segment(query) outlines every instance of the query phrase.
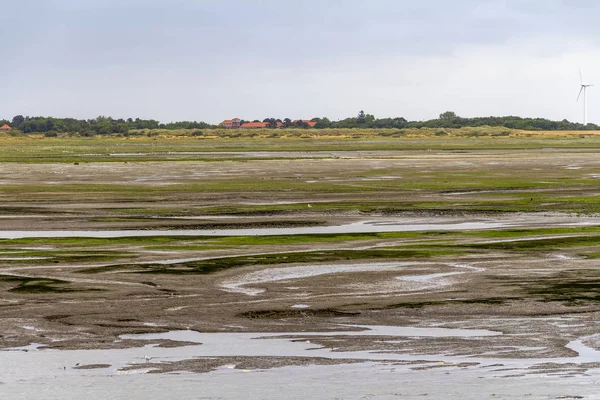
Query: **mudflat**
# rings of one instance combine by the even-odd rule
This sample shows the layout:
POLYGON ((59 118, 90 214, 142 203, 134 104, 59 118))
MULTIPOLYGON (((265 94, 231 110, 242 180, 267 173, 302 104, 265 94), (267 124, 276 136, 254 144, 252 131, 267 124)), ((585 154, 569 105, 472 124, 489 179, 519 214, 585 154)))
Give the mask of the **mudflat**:
MULTIPOLYGON (((49 140, 38 149, 40 157, 0 163, 0 335, 0 347, 13 348, 35 343, 53 349, 115 349, 145 345, 145 340, 120 340, 121 335, 189 330, 204 333, 324 333, 309 340, 316 346, 347 352, 367 350, 394 354, 451 355, 485 358, 549 360, 577 355, 567 344, 585 337, 585 345, 595 349, 600 295, 598 262, 600 238, 599 192, 600 162, 593 146, 572 144, 539 148, 538 139, 519 139, 508 149, 491 138, 467 149, 437 147, 430 137, 408 150, 387 147, 387 142, 377 142, 368 150, 348 150, 339 142, 324 142, 330 150, 282 149, 280 144, 261 142, 260 155, 244 146, 225 153, 181 143, 177 152, 148 151, 147 143, 132 143, 118 156, 111 156, 116 143, 95 143, 101 162, 76 143, 68 143, 69 162, 51 159, 61 139, 49 140), (468 337, 409 337, 394 341, 385 335, 326 335, 333 331, 361 332, 360 326, 391 326, 491 330, 501 334, 475 339, 468 337)), ((246 368, 274 368, 286 365, 329 364, 332 360, 291 357, 229 357, 222 360, 236 360, 246 368)), ((155 365, 157 371, 211 370, 222 363, 207 359, 155 365)), ((186 343, 163 340, 160 346, 178 346, 186 343)), ((547 370, 574 371, 548 363, 547 370)), ((334 363, 357 362, 350 357, 337 359, 334 363)), ((595 367, 589 363, 580 365, 579 372, 595 367)), ((14 150, 30 145, 19 142, 14 150)))

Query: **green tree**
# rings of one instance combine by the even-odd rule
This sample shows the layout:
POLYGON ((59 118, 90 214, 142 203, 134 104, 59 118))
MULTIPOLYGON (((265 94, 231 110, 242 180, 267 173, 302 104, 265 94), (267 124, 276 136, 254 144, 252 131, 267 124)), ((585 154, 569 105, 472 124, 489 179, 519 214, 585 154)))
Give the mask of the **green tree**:
POLYGON ((266 118, 266 119, 262 121, 267 123, 267 128, 277 128, 277 120, 274 118, 266 118))
POLYGON ((48 132, 49 131, 54 130, 55 124, 53 120, 52 119, 48 119, 45 121, 44 128, 44 132, 48 132))
POLYGON ((449 111, 447 111, 439 115, 439 119, 449 121, 458 118, 458 117, 455 112, 449 111))
POLYGON ((16 129, 22 129, 22 126, 25 121, 25 118, 21 115, 17 115, 13 117, 12 122, 12 127, 16 129))
POLYGON ((325 118, 318 118, 313 121, 316 122, 315 128, 319 129, 323 129, 330 128, 331 126, 331 122, 328 118, 324 117, 325 118))

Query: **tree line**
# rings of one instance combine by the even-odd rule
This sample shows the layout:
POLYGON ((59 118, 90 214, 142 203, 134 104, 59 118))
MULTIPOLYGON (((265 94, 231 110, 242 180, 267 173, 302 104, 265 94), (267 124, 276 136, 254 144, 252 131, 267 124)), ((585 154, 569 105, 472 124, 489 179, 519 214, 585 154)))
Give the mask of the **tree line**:
MULTIPOLYGON (((261 121, 267 123, 267 128, 310 128, 309 124, 302 120, 293 121, 289 118, 280 119, 272 118, 267 118, 261 121)), ((242 124, 247 121, 242 120, 241 122, 242 124)), ((255 120, 251 122, 259 122, 259 120, 255 120)))
POLYGON ((111 117, 100 116, 94 119, 55 118, 51 117, 25 117, 21 115, 16 115, 11 121, 7 120, 0 120, 0 125, 7 124, 12 128, 27 133, 78 133, 84 136, 89 136, 97 134, 127 134, 130 130, 159 129, 200 129, 213 128, 213 125, 203 122, 188 121, 174 122, 165 124, 155 120, 151 120, 137 118, 119 119, 114 119, 111 117))
MULTIPOLYGON (((600 129, 599 125, 593 124, 585 125, 567 120, 555 121, 542 118, 526 118, 514 116, 463 118, 450 111, 440 114, 438 118, 424 121, 409 121, 402 117, 376 119, 372 114, 368 114, 361 110, 357 116, 334 121, 326 117, 311 119, 316 129, 341 128, 349 129, 358 128, 390 128, 394 129, 415 128, 454 128, 488 126, 499 126, 511 129, 530 130, 596 130, 600 129)), ((127 135, 131 130, 178 129, 216 129, 221 127, 204 122, 186 121, 164 123, 151 119, 130 118, 124 119, 114 119, 110 117, 100 116, 94 119, 55 118, 51 117, 33 117, 18 115, 9 120, 0 120, 0 125, 7 124, 13 128, 24 133, 45 133, 51 135, 61 133, 78 133, 83 136, 110 134, 122 134, 127 135)), ((300 119, 294 122, 289 118, 280 119, 274 118, 266 118, 261 121, 267 123, 267 128, 301 128, 307 129, 311 126, 300 119)), ((260 122, 258 119, 252 122, 260 122)))
POLYGON ((561 121, 554 121, 542 118, 526 118, 514 116, 494 117, 484 117, 464 118, 451 111, 440 114, 438 118, 424 121, 408 121, 402 117, 377 119, 372 114, 367 114, 361 110, 356 117, 343 119, 338 121, 331 121, 327 118, 316 118, 312 120, 316 122, 315 128, 394 128, 398 129, 409 128, 455 128, 489 126, 523 130, 535 131, 546 130, 550 131, 559 130, 596 130, 600 129, 598 125, 594 124, 590 124, 584 125, 580 123, 572 122, 565 119, 561 121))

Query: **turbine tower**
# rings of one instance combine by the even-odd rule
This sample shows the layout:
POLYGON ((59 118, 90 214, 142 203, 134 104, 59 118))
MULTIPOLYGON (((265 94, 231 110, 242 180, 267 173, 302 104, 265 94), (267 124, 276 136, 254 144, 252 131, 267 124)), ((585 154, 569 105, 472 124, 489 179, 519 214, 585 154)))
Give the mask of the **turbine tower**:
POLYGON ((577 99, 578 102, 580 97, 583 92, 584 119, 584 126, 587 125, 587 88, 594 85, 585 83, 582 76, 581 69, 579 70, 580 78, 580 90, 577 99))

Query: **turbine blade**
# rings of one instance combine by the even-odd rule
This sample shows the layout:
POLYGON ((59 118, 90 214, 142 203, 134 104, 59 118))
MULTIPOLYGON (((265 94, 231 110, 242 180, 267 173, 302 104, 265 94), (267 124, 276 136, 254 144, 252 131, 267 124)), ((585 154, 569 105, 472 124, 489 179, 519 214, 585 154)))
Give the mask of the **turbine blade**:
POLYGON ((576 102, 577 101, 578 101, 580 97, 582 92, 583 92, 585 87, 582 85, 578 95, 577 98, 576 102))

